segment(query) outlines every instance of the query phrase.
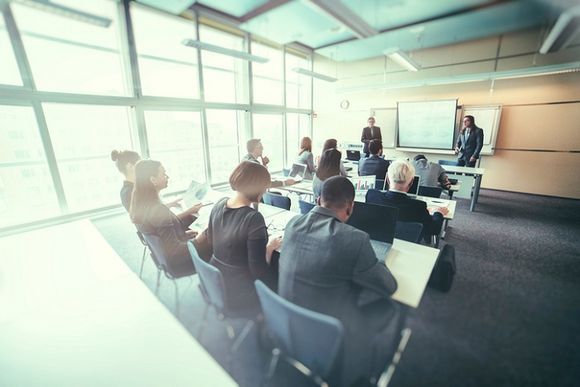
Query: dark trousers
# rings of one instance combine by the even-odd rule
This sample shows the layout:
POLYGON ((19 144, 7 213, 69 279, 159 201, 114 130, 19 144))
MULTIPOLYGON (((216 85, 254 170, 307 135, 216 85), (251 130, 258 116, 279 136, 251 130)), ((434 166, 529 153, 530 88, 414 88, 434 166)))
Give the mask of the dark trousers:
POLYGON ((459 166, 475 167, 477 160, 473 161, 474 162, 469 161, 469 157, 466 162, 466 159, 458 159, 457 161, 459 166))

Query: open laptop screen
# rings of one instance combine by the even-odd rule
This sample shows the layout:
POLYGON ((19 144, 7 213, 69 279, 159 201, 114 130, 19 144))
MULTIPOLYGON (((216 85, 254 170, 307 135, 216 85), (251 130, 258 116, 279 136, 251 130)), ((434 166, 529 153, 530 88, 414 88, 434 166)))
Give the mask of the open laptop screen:
POLYGON ((416 175, 414 178, 413 182, 408 192, 410 194, 414 195, 418 195, 418 192, 420 184, 420 176, 416 175))
POLYGON ((352 226, 368 233, 371 239, 388 243, 393 243, 398 215, 398 209, 394 207, 372 204, 355 201, 353 212, 347 223, 352 226))

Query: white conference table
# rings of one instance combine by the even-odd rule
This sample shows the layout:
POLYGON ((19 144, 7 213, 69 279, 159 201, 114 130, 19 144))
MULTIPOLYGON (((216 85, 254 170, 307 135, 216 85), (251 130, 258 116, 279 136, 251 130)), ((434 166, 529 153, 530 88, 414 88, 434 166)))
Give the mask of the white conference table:
POLYGON ((482 178, 485 172, 484 168, 467 167, 461 166, 443 165, 443 167, 447 173, 458 175, 473 176, 475 181, 474 184, 474 192, 471 198, 470 209, 471 213, 475 210, 475 206, 478 200, 481 183, 482 178))
POLYGON ((119 257, 90 222, 84 220, 10 236, 0 239, 0 382, 0 386, 84 386, 237 386, 235 382, 159 301, 119 257))

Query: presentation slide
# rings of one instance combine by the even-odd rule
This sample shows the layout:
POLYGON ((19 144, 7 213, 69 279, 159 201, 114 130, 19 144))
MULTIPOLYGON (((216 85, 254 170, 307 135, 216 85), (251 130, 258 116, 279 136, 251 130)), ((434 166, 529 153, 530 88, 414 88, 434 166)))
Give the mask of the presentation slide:
POLYGON ((446 100, 415 102, 398 102, 398 146, 412 148, 445 149, 453 149, 453 144, 456 119, 457 100, 446 100))

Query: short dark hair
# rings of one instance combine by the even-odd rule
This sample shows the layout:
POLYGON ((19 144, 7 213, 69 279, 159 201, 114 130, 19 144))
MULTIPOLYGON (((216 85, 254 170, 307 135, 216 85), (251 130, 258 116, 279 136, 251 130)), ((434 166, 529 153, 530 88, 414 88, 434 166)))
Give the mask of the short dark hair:
POLYGON ((379 151, 383 148, 382 143, 382 141, 377 139, 374 139, 369 142, 369 150, 371 154, 375 155, 379 153, 379 151))
POLYGON ((464 118, 469 118, 472 124, 475 125, 475 121, 474 116, 470 115, 465 115, 464 118))
POLYGON ((235 191, 242 193, 249 201, 256 202, 261 194, 262 194, 268 189, 271 184, 271 178, 267 169, 260 164, 248 161, 242 161, 234 170, 230 176, 229 181, 231 188, 235 191))
POLYGON ((259 139, 251 139, 247 141, 247 149, 248 153, 252 153, 253 151, 256 147, 262 141, 259 139))
POLYGON ((355 190, 353 185, 346 177, 340 176, 334 176, 325 180, 322 186, 320 200, 324 207, 331 208, 340 209, 349 205, 354 201, 355 195, 355 190))
POLYGON ((420 154, 418 156, 417 154, 414 158, 414 161, 419 161, 417 160, 425 159, 425 160, 427 159, 424 155, 420 154))

